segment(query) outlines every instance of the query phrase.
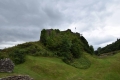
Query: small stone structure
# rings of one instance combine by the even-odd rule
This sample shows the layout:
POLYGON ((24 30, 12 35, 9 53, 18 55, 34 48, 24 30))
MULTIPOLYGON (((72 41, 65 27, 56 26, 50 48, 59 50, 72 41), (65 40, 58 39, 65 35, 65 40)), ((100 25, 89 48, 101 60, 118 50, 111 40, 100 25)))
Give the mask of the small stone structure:
POLYGON ((46 29, 47 33, 47 35, 51 35, 49 34, 51 33, 53 29, 46 29))
POLYGON ((11 76, 4 78, 0 78, 0 80, 34 80, 34 79, 29 77, 28 75, 22 76, 23 75, 19 75, 17 76, 11 76))
POLYGON ((13 72, 14 67, 14 63, 12 62, 13 61, 8 58, 4 58, 6 59, 1 59, 0 62, 0 72, 13 72))

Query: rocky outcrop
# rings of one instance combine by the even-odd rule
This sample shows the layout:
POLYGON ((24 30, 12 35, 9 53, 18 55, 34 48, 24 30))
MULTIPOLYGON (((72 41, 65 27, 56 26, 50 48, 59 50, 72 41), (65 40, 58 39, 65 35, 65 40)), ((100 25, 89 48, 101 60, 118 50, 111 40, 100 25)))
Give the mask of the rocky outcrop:
POLYGON ((29 78, 31 77, 27 75, 24 76, 20 75, 16 76, 11 76, 4 78, 0 78, 0 80, 35 80, 33 78, 29 78))
POLYGON ((14 63, 12 62, 13 61, 8 58, 4 58, 6 59, 1 59, 0 62, 0 72, 13 72, 14 67, 14 63))

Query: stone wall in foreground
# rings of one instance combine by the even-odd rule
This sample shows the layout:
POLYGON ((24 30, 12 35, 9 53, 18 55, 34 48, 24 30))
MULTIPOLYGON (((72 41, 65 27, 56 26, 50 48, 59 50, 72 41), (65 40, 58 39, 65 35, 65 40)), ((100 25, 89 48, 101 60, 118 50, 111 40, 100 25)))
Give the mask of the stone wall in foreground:
POLYGON ((35 80, 33 78, 29 78, 31 77, 27 75, 24 76, 20 75, 16 76, 11 76, 4 78, 0 78, 0 80, 35 80))

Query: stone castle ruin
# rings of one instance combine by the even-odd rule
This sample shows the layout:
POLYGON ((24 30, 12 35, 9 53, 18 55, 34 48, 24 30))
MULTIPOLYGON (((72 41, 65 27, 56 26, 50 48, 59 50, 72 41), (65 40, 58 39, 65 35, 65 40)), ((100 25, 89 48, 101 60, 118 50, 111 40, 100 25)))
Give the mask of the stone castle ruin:
POLYGON ((8 58, 4 58, 6 59, 0 59, 0 72, 13 72, 14 67, 14 63, 12 62, 13 61, 8 58))

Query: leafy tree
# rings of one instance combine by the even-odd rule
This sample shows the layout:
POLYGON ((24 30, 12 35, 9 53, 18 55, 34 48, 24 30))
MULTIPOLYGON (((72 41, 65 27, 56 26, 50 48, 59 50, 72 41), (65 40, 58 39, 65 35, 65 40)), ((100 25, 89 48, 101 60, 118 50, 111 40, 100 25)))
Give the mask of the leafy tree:
POLYGON ((69 52, 67 53, 63 52, 64 56, 62 57, 64 57, 63 60, 64 62, 70 64, 72 61, 73 63, 73 55, 69 52))
POLYGON ((66 37, 68 36, 65 36, 62 41, 62 47, 61 48, 63 52, 70 52, 71 45, 71 41, 66 37))
POLYGON ((75 39, 72 41, 71 52, 73 54, 74 58, 80 58, 80 57, 82 54, 82 50, 80 46, 79 41, 78 39, 75 39))
POLYGON ((112 43, 113 44, 108 44, 108 45, 102 48, 96 49, 98 50, 94 52, 98 52, 98 54, 103 54, 116 51, 119 50, 120 50, 120 39, 116 39, 118 40, 112 43))
POLYGON ((101 47, 98 47, 97 52, 98 50, 98 56, 101 52, 101 47))
POLYGON ((95 53, 94 52, 94 49, 92 45, 90 46, 91 54, 95 53))
POLYGON ((15 49, 14 51, 9 54, 9 55, 12 59, 15 64, 19 64, 25 62, 25 55, 24 50, 15 49))
POLYGON ((60 47, 60 51, 63 55, 63 56, 68 53, 70 52, 71 44, 71 42, 67 36, 63 36, 62 41, 62 43, 60 47))

